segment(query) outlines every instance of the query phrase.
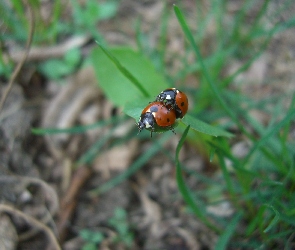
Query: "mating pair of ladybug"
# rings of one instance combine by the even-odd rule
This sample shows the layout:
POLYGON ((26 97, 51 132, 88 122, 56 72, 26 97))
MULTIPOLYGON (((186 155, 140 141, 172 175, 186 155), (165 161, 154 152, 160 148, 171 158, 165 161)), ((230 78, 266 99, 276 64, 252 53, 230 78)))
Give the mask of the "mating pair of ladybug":
POLYGON ((145 108, 143 110, 137 125, 140 133, 144 128, 151 131, 151 138, 153 132, 162 132, 170 130, 174 131, 173 129, 176 125, 176 119, 181 118, 187 113, 188 107, 188 99, 186 94, 175 88, 170 88, 161 92, 157 97, 155 101, 151 103, 145 108))

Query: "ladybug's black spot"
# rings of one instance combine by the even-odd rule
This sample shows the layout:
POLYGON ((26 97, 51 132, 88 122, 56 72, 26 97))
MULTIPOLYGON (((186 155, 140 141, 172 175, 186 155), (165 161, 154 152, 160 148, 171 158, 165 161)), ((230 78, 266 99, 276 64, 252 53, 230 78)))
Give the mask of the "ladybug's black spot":
POLYGON ((184 106, 184 102, 183 103, 182 101, 181 106, 184 106))
POLYGON ((170 122, 170 120, 171 119, 167 118, 167 122, 170 122))
POLYGON ((157 112, 158 111, 158 107, 156 106, 152 106, 150 109, 151 112, 157 112))

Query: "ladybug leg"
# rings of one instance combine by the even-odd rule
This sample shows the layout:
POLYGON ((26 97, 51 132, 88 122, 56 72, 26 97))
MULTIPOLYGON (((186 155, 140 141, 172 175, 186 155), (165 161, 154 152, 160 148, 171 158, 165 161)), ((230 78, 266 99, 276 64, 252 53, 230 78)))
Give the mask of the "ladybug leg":
POLYGON ((152 137, 152 133, 154 132, 154 128, 153 127, 151 131, 150 135, 151 133, 151 139, 152 137))
POLYGON ((173 127, 171 127, 170 129, 176 136, 176 133, 173 127))
POLYGON ((164 105, 166 104, 162 102, 161 107, 162 108, 167 106, 164 105))
POLYGON ((169 110, 175 109, 176 111, 176 109, 175 105, 171 104, 169 108, 169 110))

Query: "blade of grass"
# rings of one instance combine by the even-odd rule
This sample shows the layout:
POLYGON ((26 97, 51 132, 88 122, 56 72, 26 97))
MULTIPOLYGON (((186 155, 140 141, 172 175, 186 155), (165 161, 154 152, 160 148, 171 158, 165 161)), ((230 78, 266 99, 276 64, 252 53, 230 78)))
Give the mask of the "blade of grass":
POLYGON ((190 190, 189 189, 186 184, 182 174, 182 171, 179 160, 179 154, 184 142, 190 128, 190 126, 187 126, 177 146, 176 153, 175 152, 176 173, 176 178, 179 190, 183 198, 188 205, 192 210, 195 215, 204 223, 210 228, 216 232, 220 232, 220 229, 215 226, 215 225, 211 223, 207 217, 206 211, 202 211, 197 205, 190 190))
POLYGON ((163 146, 164 143, 172 136, 171 133, 166 133, 157 141, 142 155, 130 166, 127 170, 113 178, 104 184, 90 191, 89 193, 91 196, 95 196, 105 192, 109 190, 120 183, 124 181, 129 177, 135 173, 137 171, 145 164, 155 155, 159 152, 163 146))
POLYGON ((90 147, 91 148, 79 158, 77 162, 77 166, 88 164, 91 164, 95 157, 97 157, 97 156, 102 148, 106 143, 113 135, 113 133, 116 127, 108 131, 109 132, 102 137, 94 144, 90 147))
POLYGON ((11 3, 13 7, 13 11, 17 16, 19 19, 21 24, 22 23, 27 29, 29 26, 28 21, 25 15, 25 13, 22 1, 16 0, 11 0, 11 3))
POLYGON ((295 111, 293 108, 293 104, 295 100, 295 94, 293 97, 292 105, 291 103, 290 108, 284 119, 283 119, 275 126, 270 130, 254 144, 252 148, 246 157, 245 156, 244 162, 248 162, 248 161, 254 152, 257 150, 271 138, 275 134, 284 126, 288 124, 295 116, 295 111))
POLYGON ((164 7, 162 13, 162 18, 160 24, 161 24, 160 29, 160 35, 158 44, 158 48, 160 56, 160 69, 163 73, 165 70, 165 57, 167 50, 167 33, 168 27, 169 13, 167 7, 167 5, 164 1, 164 7))
POLYGON ((231 220, 223 233, 219 238, 216 244, 214 249, 216 250, 220 250, 227 249, 230 240, 232 236, 235 232, 237 226, 243 215, 243 213, 242 212, 238 212, 231 220))
POLYGON ((52 34, 50 38, 52 39, 52 42, 57 42, 58 31, 59 19, 61 18, 62 8, 62 4, 61 0, 55 0, 53 6, 52 18, 50 22, 50 26, 52 34))
POLYGON ((265 211, 266 207, 265 206, 261 206, 258 210, 257 212, 256 210, 255 216, 253 216, 251 221, 249 222, 245 232, 245 236, 248 237, 250 237, 253 233, 259 226, 262 222, 263 215, 265 211))
POLYGON ((244 1, 242 7, 240 8, 233 21, 234 25, 230 39, 233 41, 240 41, 240 36, 239 38, 241 27, 243 26, 242 23, 246 21, 245 20, 247 14, 249 10, 255 2, 255 0, 247 0, 249 1, 244 1))
POLYGON ((210 87, 217 99, 223 108, 226 112, 232 119, 237 125, 240 129, 242 131, 246 134, 250 136, 250 135, 244 128, 237 118, 237 116, 233 113, 231 109, 225 102, 221 96, 220 91, 215 84, 212 78, 211 78, 202 56, 200 52, 200 50, 195 42, 192 34, 186 22, 182 13, 179 8, 175 5, 174 6, 174 10, 182 29, 185 35, 193 48, 194 51, 200 63, 205 78, 209 84, 210 87))
POLYGON ((97 43, 108 58, 113 62, 120 72, 134 84, 142 93, 145 97, 149 97, 150 95, 142 86, 142 85, 131 72, 124 67, 117 59, 114 55, 109 52, 104 46, 97 42, 97 43))
POLYGON ((233 137, 233 134, 230 133, 218 127, 212 126, 204 122, 203 122, 188 114, 181 120, 181 123, 183 123, 186 125, 190 125, 193 130, 210 135, 217 137, 220 136, 229 137, 233 137))
POLYGON ((255 19, 252 25, 251 24, 251 29, 249 33, 248 34, 249 39, 250 37, 249 41, 255 32, 255 29, 257 29, 259 22, 265 15, 266 12, 268 8, 268 6, 270 2, 270 0, 265 0, 263 3, 262 7, 259 10, 259 11, 255 17, 255 19))
POLYGON ((231 82, 242 72, 248 69, 256 59, 258 59, 267 48, 274 34, 278 32, 284 31, 285 29, 293 27, 295 24, 295 22, 291 19, 289 20, 288 20, 282 24, 280 23, 278 23, 272 28, 263 35, 267 35, 266 36, 265 40, 261 46, 258 52, 253 55, 250 59, 239 68, 231 75, 222 81, 221 86, 226 86, 231 82))
POLYGON ((266 206, 272 210, 275 214, 274 218, 273 218, 269 224, 263 231, 264 233, 268 233, 275 225, 280 219, 280 213, 271 205, 265 204, 265 206, 266 206))
POLYGON ((81 126, 77 126, 69 128, 32 128, 31 131, 33 134, 38 135, 58 134, 65 133, 83 133, 91 129, 94 129, 106 126, 107 125, 113 124, 116 122, 122 122, 123 119, 116 117, 110 118, 112 119, 97 122, 93 124, 81 126))
POLYGON ((233 182, 232 181, 230 174, 227 168, 224 159, 224 157, 218 150, 217 153, 219 160, 220 166, 225 180, 227 189, 230 195, 231 199, 236 206, 237 207, 238 207, 236 194, 233 182))

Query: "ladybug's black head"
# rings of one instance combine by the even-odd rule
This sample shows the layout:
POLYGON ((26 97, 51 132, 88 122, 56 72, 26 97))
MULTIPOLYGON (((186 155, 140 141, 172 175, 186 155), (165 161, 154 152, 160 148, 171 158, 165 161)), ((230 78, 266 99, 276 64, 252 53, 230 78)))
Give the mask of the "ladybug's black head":
POLYGON ((139 134, 144 128, 149 130, 153 130, 155 121, 154 118, 153 114, 151 112, 147 112, 147 113, 142 114, 139 120, 137 125, 139 130, 139 134))
POLYGON ((140 119, 137 125, 139 130, 139 134, 145 127, 145 125, 140 119))
POLYGON ((156 100, 162 102, 166 105, 173 105, 175 101, 176 94, 174 90, 175 89, 167 89, 163 91, 157 96, 156 100))

